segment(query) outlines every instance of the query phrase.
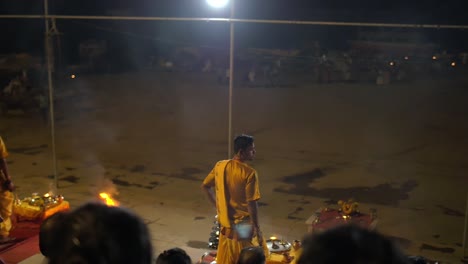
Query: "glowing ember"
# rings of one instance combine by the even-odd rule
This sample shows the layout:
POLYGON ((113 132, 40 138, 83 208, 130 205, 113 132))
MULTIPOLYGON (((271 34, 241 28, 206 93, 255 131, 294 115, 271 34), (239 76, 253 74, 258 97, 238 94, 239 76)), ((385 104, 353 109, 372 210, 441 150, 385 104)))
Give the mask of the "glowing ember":
POLYGON ((100 193, 99 195, 100 199, 107 205, 110 206, 119 206, 119 205, 118 201, 114 200, 109 194, 105 193, 100 193))

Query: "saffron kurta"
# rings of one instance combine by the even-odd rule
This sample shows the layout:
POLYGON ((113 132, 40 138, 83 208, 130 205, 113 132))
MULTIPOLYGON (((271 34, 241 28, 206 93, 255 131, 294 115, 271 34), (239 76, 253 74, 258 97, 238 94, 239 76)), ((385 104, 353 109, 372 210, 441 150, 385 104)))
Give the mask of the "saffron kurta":
POLYGON ((224 160, 218 162, 202 183, 206 187, 214 187, 216 194, 216 200, 218 219, 221 226, 221 230, 219 238, 217 257, 217 264, 235 264, 243 247, 258 245, 255 237, 254 239, 250 233, 246 238, 235 229, 239 224, 246 223, 250 224, 250 215, 248 211, 248 202, 260 200, 260 195, 257 171, 245 163, 235 160, 224 160))

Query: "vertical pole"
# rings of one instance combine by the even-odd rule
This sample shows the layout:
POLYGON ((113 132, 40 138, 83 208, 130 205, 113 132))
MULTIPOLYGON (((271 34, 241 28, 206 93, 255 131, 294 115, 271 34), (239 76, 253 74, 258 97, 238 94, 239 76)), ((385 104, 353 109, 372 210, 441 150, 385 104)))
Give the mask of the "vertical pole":
POLYGON ((52 191, 56 192, 58 188, 56 152, 55 139, 55 131, 54 108, 54 95, 52 73, 52 49, 50 41, 50 30, 48 14, 48 0, 44 0, 45 29, 45 49, 47 65, 48 82, 49 98, 50 129, 51 133, 51 142, 52 152, 53 166, 54 186, 55 190, 52 191))
MULTIPOLYGON (((231 21, 230 24, 230 51, 229 86, 229 99, 228 122, 228 158, 230 158, 232 153, 232 142, 233 138, 232 131, 232 106, 233 94, 234 72, 234 34, 235 26, 233 21, 231 21)), ((235 3, 234 5, 235 0, 231 0, 231 13, 230 18, 233 19, 235 14, 235 3)))
POLYGON ((467 245, 467 241, 468 223, 468 192, 467 195, 466 207, 465 216, 465 221, 463 237, 463 256, 464 258, 467 257, 466 253, 467 245))

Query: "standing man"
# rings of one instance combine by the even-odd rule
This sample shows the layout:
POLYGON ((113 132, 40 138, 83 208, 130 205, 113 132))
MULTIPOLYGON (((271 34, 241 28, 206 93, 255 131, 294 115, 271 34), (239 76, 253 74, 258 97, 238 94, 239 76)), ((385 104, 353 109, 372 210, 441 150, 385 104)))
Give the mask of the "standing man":
POLYGON ((13 206, 14 197, 12 192, 14 188, 10 175, 9 176, 6 160, 8 153, 4 143, 0 136, 0 243, 4 243, 13 240, 12 238, 9 238, 9 233, 12 226, 11 222, 11 218, 13 206))
POLYGON ((235 138, 234 143, 234 149, 235 155, 233 159, 219 161, 205 179, 202 184, 202 189, 206 193, 208 198, 217 209, 218 220, 221 226, 220 231, 218 248, 216 262, 222 264, 233 264, 237 263, 242 248, 260 245, 265 249, 265 253, 268 254, 268 250, 264 242, 258 219, 258 201, 260 197, 258 177, 256 170, 249 166, 246 162, 253 160, 256 153, 253 136, 241 135, 235 138))

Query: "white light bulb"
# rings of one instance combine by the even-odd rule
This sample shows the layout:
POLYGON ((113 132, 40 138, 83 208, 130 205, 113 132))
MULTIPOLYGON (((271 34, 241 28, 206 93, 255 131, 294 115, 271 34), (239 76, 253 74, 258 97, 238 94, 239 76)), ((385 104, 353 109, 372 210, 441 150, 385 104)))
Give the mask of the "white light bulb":
POLYGON ((221 8, 226 6, 229 2, 229 0, 206 0, 207 3, 211 6, 217 8, 221 8))

